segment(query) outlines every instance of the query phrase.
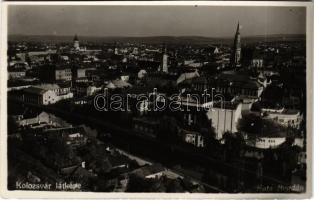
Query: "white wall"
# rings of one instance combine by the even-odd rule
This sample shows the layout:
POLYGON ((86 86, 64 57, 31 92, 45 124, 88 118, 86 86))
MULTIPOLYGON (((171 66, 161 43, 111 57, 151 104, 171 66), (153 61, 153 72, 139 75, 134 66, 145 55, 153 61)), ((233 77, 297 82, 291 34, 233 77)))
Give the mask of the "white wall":
POLYGON ((265 149, 272 148, 276 148, 287 140, 286 139, 285 137, 274 137, 276 138, 268 137, 259 137, 261 138, 256 138, 254 142, 247 142, 247 145, 252 146, 256 148, 265 149))
POLYGON ((237 132, 237 124, 238 120, 242 117, 241 112, 242 104, 240 104, 233 110, 229 109, 217 108, 210 109, 207 113, 207 117, 212 121, 212 126, 215 130, 216 134, 216 139, 221 139, 224 133, 228 131, 231 132, 237 132))

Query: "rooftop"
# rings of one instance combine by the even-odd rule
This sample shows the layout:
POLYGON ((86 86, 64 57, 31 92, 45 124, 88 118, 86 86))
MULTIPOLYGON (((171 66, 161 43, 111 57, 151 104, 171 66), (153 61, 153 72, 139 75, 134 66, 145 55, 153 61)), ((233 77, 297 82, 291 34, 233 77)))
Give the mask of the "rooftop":
POLYGON ((229 110, 233 110, 237 109, 238 105, 239 107, 240 102, 214 102, 214 108, 220 108, 229 110))
POLYGON ((78 133, 78 132, 84 135, 86 135, 85 129, 83 127, 79 126, 75 127, 68 127, 56 128, 52 128, 45 131, 44 132, 48 134, 69 134, 78 133))
POLYGON ((159 120, 157 119, 145 117, 137 117, 132 119, 134 120, 132 121, 142 122, 148 124, 154 125, 158 125, 159 124, 159 120))
POLYGON ((147 165, 141 168, 137 169, 132 172, 132 174, 134 174, 141 177, 144 177, 154 174, 164 171, 166 169, 159 164, 155 164, 153 165, 147 165))
POLYGON ((39 95, 44 94, 47 90, 40 88, 32 86, 24 89, 22 90, 26 93, 27 93, 39 95))
POLYGON ((35 85, 34 87, 46 90, 53 90, 61 88, 58 86, 60 85, 54 84, 38 84, 40 85, 35 85))

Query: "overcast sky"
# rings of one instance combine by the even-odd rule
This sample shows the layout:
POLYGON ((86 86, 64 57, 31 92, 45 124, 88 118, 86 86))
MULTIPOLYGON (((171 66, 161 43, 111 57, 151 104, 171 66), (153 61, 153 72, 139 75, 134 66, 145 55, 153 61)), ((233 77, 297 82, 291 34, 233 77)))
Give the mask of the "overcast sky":
POLYGON ((196 7, 190 6, 121 6, 50 6, 18 6, 14 5, 9 7, 8 29, 10 34, 37 35, 73 35, 75 34, 87 36, 197 36, 220 37, 233 37, 239 19, 241 26, 241 35, 245 36, 275 34, 305 34, 305 24, 306 12, 305 8, 297 7, 220 7, 200 6, 196 7))

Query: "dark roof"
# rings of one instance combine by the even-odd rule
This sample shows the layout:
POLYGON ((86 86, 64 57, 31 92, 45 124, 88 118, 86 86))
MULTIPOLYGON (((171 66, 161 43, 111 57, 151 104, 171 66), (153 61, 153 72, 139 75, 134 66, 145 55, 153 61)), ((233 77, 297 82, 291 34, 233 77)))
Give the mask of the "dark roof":
POLYGON ((77 165, 73 165, 75 166, 65 167, 60 169, 60 172, 65 175, 69 175, 73 173, 78 167, 77 165))
POLYGON ((115 156, 109 155, 109 157, 108 158, 111 165, 113 167, 127 164, 129 163, 129 159, 121 155, 115 156))
POLYGON ((74 87, 81 87, 86 88, 90 86, 91 84, 92 83, 84 82, 78 82, 76 83, 75 83, 74 87))
POLYGON ((255 89, 257 89, 263 86, 259 83, 260 82, 250 80, 248 81, 244 84, 241 86, 244 88, 255 89))
POLYGON ((239 104, 239 102, 231 102, 233 103, 229 102, 222 102, 224 103, 219 102, 215 102, 214 105, 215 108, 221 108, 229 110, 233 110, 236 109, 239 104))
POLYGON ((158 69, 161 63, 158 61, 138 61, 138 64, 139 68, 146 69, 148 68, 156 70, 158 69))
POLYGON ((79 166, 80 167, 78 167, 73 171, 72 176, 76 176, 87 177, 93 177, 94 175, 93 173, 79 166))
POLYGON ((141 168, 137 169, 133 171, 133 174, 135 174, 141 177, 144 177, 149 175, 158 173, 163 171, 166 169, 159 164, 155 164, 153 165, 147 165, 141 168))
POLYGON ((52 134, 71 134, 79 132, 80 133, 84 135, 86 135, 85 129, 83 127, 79 126, 77 127, 73 127, 59 128, 49 129, 45 131, 45 133, 52 134))
POLYGON ((26 68, 25 67, 19 68, 14 68, 10 67, 9 69, 8 67, 8 72, 25 72, 26 70, 26 68))
POLYGON ((250 78, 251 77, 245 74, 236 74, 238 73, 231 74, 227 73, 223 73, 219 75, 218 74, 218 79, 223 79, 231 81, 241 82, 245 82, 249 80, 250 78))
POLYGON ((126 89, 126 93, 129 94, 145 94, 152 93, 154 90, 153 91, 154 87, 144 86, 134 86, 136 87, 131 87, 126 89))
POLYGON ((29 87, 22 90, 26 93, 27 93, 39 95, 43 94, 48 90, 46 90, 39 88, 31 86, 32 87, 29 87))
POLYGON ((57 86, 58 84, 60 88, 66 88, 71 87, 71 82, 69 81, 66 81, 62 82, 58 82, 57 86))
POLYGON ((167 79, 165 80, 174 80, 176 81, 179 76, 180 75, 165 74, 167 73, 159 72, 154 72, 150 73, 148 72, 147 76, 145 77, 149 79, 150 78, 163 80, 167 79))
POLYGON ((196 77, 192 79, 191 79, 193 83, 199 83, 206 84, 210 82, 210 79, 208 77, 200 76, 201 77, 196 77))
POLYGON ((214 52, 217 47, 218 49, 218 47, 211 45, 207 45, 209 46, 205 48, 206 50, 212 53, 214 52))
POLYGON ((133 120, 134 123, 138 122, 151 125, 158 125, 160 123, 158 119, 155 119, 151 117, 134 117, 133 120))
POLYGON ((248 75, 244 74, 237 74, 233 73, 235 74, 221 74, 217 76, 213 77, 214 76, 209 77, 205 77, 203 76, 184 81, 184 83, 191 83, 211 85, 212 87, 219 86, 230 86, 242 88, 257 89, 263 86, 256 80, 258 79, 253 78, 248 75))
POLYGON ((254 51, 253 56, 252 55, 253 59, 262 59, 263 57, 263 52, 254 51))
POLYGON ((71 69, 71 66, 65 65, 57 65, 55 68, 55 70, 62 70, 71 69))

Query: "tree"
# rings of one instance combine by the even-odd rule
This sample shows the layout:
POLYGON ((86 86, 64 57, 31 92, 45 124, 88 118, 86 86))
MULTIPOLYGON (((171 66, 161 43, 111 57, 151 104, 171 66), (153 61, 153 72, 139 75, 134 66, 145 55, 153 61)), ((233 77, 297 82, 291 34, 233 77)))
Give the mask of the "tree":
POLYGON ((246 114, 248 115, 243 115, 242 119, 240 119, 237 127, 240 132, 242 132, 247 133, 249 137, 258 137, 267 135, 268 136, 280 134, 285 133, 289 136, 293 135, 292 136, 296 134, 296 130, 295 130, 291 128, 284 127, 281 125, 275 122, 270 119, 265 119, 260 116, 253 114, 246 114))
POLYGON ((242 134, 238 133, 234 133, 226 132, 223 136, 223 138, 225 142, 224 146, 225 146, 226 155, 227 159, 231 159, 238 158, 240 157, 240 153, 244 146, 245 146, 245 142, 243 137, 242 134))
POLYGON ((129 177, 129 183, 126 191, 129 192, 148 192, 149 188, 149 185, 147 180, 135 175, 131 174, 129 177))

